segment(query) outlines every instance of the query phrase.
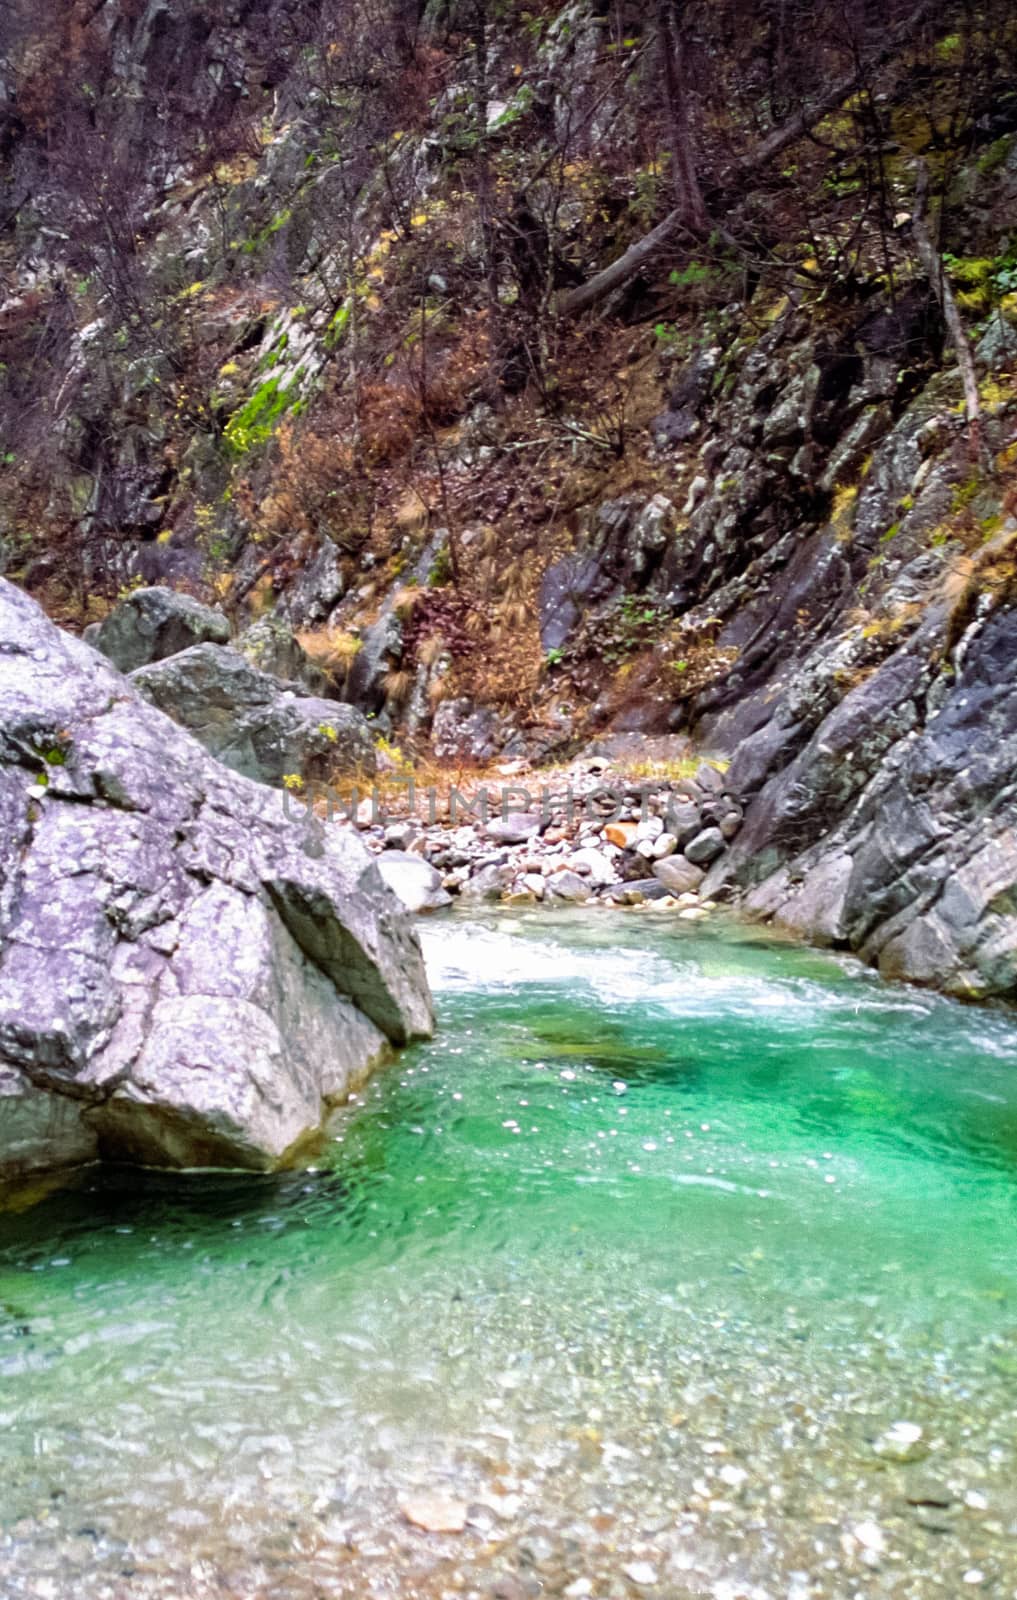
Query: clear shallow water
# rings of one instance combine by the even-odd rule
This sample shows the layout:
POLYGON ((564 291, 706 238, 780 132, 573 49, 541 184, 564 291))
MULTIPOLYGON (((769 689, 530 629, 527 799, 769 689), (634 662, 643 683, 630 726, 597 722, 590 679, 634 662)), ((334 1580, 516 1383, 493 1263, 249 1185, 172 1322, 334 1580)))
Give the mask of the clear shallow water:
POLYGON ((428 923, 424 937, 443 1030, 379 1077, 341 1123, 318 1171, 270 1179, 165 1180, 95 1173, 26 1214, 0 1216, 0 1596, 7 1597, 473 1595, 754 1596, 1017 1594, 1017 1036, 1013 1018, 882 985, 856 967, 735 929, 692 927, 653 915, 541 913, 428 923), (432 1536, 407 1527, 399 1505, 424 1488, 469 1506, 465 1532, 432 1536), (901 1420, 923 1430, 910 1463, 883 1436, 901 1420))

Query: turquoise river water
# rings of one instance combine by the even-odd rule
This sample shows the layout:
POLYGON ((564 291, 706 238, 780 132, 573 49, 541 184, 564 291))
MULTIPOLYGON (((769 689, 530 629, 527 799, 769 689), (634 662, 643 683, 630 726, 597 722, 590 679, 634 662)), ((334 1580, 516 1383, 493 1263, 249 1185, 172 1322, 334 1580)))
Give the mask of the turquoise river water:
POLYGON ((568 911, 435 919, 423 929, 441 1032, 378 1076, 340 1120, 316 1170, 263 1179, 88 1172, 32 1209, 0 1213, 0 1595, 5 1600, 188 1600, 475 1596, 783 1600, 862 1596, 1017 1596, 1017 1028, 1014 1017, 883 984, 855 964, 776 942, 744 926, 678 923, 660 914, 568 911))

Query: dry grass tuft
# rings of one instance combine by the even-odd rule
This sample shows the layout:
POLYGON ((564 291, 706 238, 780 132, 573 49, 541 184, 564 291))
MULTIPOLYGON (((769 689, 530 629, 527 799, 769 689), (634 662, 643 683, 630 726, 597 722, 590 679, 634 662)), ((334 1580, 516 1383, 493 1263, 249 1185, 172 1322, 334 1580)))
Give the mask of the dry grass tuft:
POLYGON ((383 685, 388 703, 395 707, 401 707, 409 700, 414 684, 414 676, 412 672, 400 669, 392 671, 386 674, 383 680, 383 685))

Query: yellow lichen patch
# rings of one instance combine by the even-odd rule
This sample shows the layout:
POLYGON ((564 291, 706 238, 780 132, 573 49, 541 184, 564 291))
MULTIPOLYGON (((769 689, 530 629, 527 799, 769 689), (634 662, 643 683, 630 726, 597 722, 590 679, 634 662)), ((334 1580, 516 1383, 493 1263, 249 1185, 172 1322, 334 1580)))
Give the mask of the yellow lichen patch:
POLYGON ((762 320, 767 323, 776 323, 787 309, 789 302, 787 294, 777 297, 770 305, 764 305, 761 311, 762 320))
POLYGON ((851 540, 855 509, 860 492, 859 485, 846 485, 835 490, 830 520, 839 541, 845 543, 851 540))
POLYGON ((991 307, 991 293, 987 286, 975 289, 967 290, 958 290, 956 294, 957 306, 964 312, 973 316, 985 315, 991 307))
POLYGON ((1017 388, 1013 379, 1001 380, 997 378, 988 377, 979 384, 979 396, 984 406, 991 407, 997 407, 1006 404, 1014 399, 1017 388))
POLYGON ((258 163, 252 155, 240 154, 215 166, 213 177, 217 183, 232 185, 237 185, 254 177, 258 169, 258 163))

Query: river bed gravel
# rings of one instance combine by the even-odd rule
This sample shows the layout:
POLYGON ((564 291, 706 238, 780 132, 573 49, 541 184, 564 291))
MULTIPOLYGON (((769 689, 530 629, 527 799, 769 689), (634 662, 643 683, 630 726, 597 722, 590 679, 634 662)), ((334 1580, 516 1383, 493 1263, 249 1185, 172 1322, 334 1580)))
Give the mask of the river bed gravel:
POLYGON ((724 924, 682 929, 608 913, 549 912, 440 917, 424 930, 444 1029, 367 1088, 316 1171, 266 1181, 85 1175, 72 1190, 0 1221, 0 1587, 4 1600, 421 1597, 791 1600, 860 1596, 1017 1596, 1017 1258, 1013 1254, 1017 1036, 1011 1018, 880 985, 860 968, 724 924))

